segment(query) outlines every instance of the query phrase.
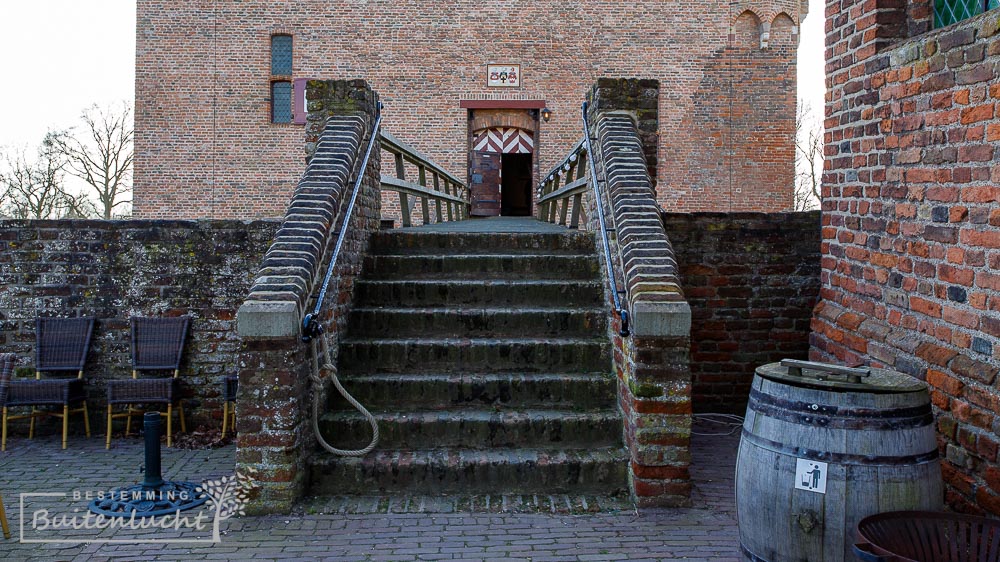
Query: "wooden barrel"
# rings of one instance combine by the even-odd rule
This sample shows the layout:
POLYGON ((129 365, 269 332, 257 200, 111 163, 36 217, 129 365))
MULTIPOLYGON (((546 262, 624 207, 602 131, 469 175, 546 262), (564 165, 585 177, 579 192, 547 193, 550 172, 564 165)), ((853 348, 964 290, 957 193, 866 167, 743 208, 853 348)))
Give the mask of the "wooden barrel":
POLYGON ((815 363, 784 361, 759 367, 753 382, 737 460, 736 495, 741 547, 745 560, 773 562, 827 562, 851 560, 856 524, 864 517, 890 510, 942 510, 943 496, 940 465, 927 384, 908 376, 881 369, 852 370, 815 363), (830 369, 848 374, 831 374, 830 369))

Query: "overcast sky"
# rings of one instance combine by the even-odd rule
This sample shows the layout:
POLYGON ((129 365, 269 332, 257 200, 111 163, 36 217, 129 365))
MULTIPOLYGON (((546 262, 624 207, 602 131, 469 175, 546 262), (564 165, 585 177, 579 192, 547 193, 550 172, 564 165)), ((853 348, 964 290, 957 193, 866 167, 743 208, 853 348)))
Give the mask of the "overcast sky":
MULTIPOLYGON (((134 100, 135 0, 0 0, 0 53, 4 53, 3 60, 5 83, 0 90, 0 146, 37 145, 49 128, 65 128, 76 124, 81 110, 92 104, 107 105, 118 100, 134 100)), ((798 70, 799 97, 808 99, 815 110, 819 111, 823 103, 822 22, 824 9, 822 0, 810 0, 810 13, 802 25, 798 70)))
POLYGON ((106 105, 122 100, 134 100, 135 18, 135 0, 0 0, 0 52, 3 58, 5 84, 0 89, 0 145, 37 145, 48 129, 75 126, 82 110, 92 104, 106 105))

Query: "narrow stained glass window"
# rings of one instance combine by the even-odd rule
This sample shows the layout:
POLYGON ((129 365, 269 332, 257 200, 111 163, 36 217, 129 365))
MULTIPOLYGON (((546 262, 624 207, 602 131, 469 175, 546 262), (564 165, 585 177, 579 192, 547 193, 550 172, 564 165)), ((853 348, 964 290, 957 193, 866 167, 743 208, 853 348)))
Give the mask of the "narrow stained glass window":
POLYGON ((271 37, 271 75, 288 76, 292 75, 292 36, 288 35, 275 35, 271 37))
POLYGON ((292 83, 289 81, 276 81, 271 83, 272 119, 272 123, 288 123, 292 122, 292 83))

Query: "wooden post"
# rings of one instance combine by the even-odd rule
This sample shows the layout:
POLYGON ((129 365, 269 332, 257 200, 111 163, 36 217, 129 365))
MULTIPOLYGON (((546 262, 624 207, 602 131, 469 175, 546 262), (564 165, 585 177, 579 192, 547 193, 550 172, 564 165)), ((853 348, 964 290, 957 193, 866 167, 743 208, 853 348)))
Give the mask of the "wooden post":
MULTIPOLYGON (((447 221, 453 221, 454 219, 455 204, 449 200, 446 205, 447 211, 447 221)), ((444 184, 444 190, 447 195, 452 195, 452 185, 450 181, 445 177, 444 184)), ((457 196, 457 190, 455 190, 456 194, 457 196)))
MULTIPOLYGON (((442 211, 441 202, 440 198, 435 200, 436 212, 436 222, 439 223, 443 221, 442 216, 442 211)), ((439 175, 436 171, 433 174, 433 184, 435 192, 440 192, 441 190, 439 175)))
POLYGON ((576 194, 573 199, 573 209, 571 218, 570 227, 575 229, 579 227, 579 221, 581 212, 582 202, 582 194, 576 194))
MULTIPOLYGON (((403 228, 412 226, 407 194, 399 191, 399 197, 403 228)), ((394 153, 395 158, 396 174, 397 179, 405 180, 405 163, 402 153, 394 153)))
MULTIPOLYGON (((549 205, 549 215, 546 220, 551 223, 555 223, 556 219, 557 205, 558 202, 554 201, 549 205)), ((558 191, 560 184, 560 177, 557 172, 554 176, 552 183, 552 192, 558 191)))
MULTIPOLYGON (((420 198, 422 213, 423 224, 430 224, 430 219, 428 199, 426 196, 420 198)), ((427 187, 426 172, 424 165, 418 164, 418 183, 423 187, 427 187)))

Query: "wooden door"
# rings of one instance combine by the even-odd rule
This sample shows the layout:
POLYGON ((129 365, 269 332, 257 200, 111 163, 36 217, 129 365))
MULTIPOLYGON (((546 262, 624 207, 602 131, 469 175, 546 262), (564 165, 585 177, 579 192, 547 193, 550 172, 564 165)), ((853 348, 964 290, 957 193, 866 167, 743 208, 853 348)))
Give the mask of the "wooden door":
POLYGON ((501 207, 500 187, 501 153, 473 150, 471 154, 470 182, 472 201, 471 216, 499 216, 501 207))

